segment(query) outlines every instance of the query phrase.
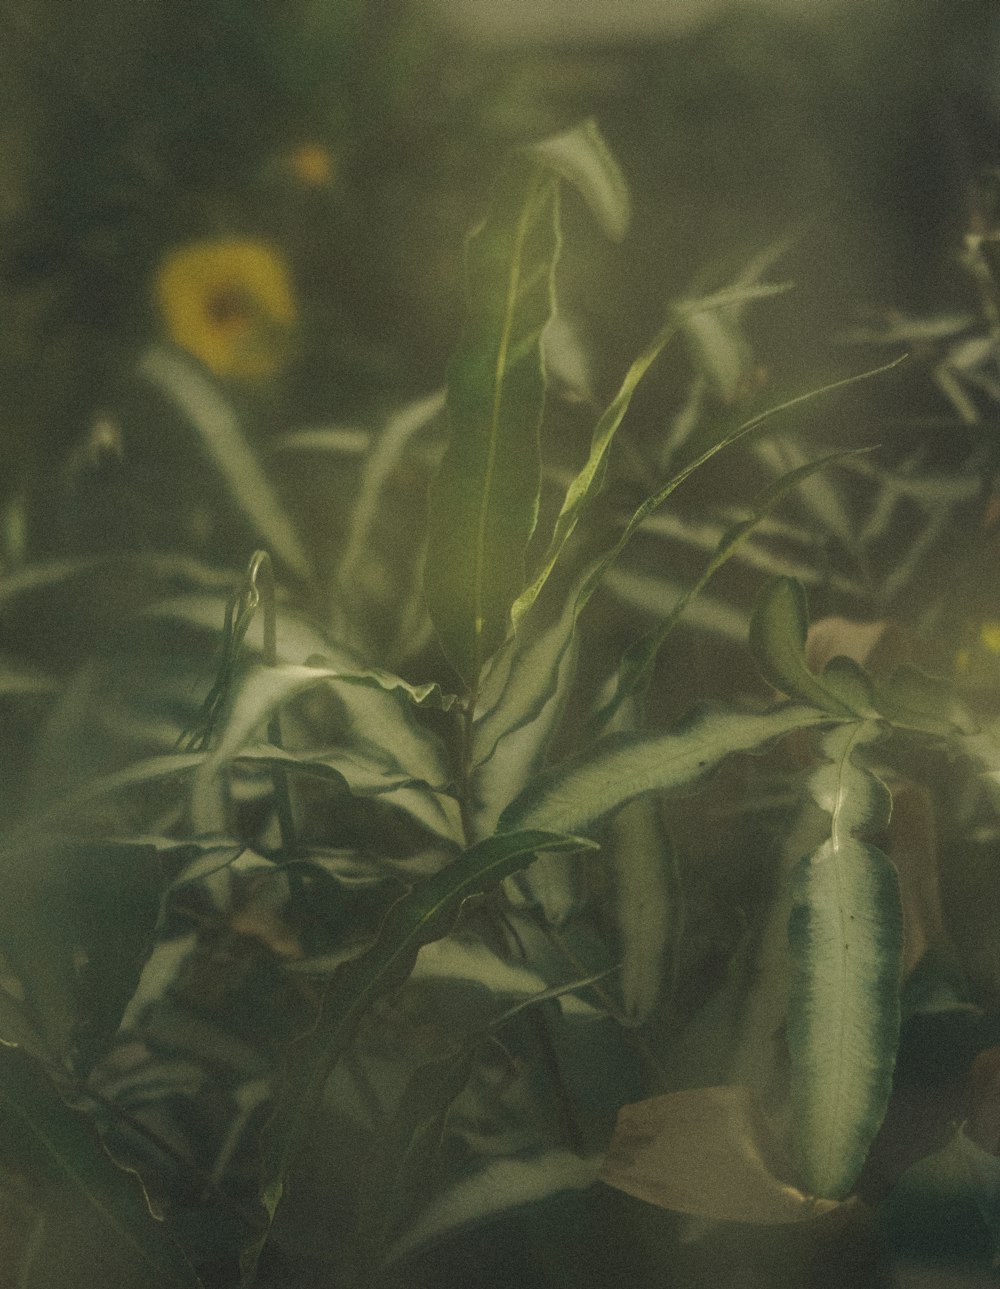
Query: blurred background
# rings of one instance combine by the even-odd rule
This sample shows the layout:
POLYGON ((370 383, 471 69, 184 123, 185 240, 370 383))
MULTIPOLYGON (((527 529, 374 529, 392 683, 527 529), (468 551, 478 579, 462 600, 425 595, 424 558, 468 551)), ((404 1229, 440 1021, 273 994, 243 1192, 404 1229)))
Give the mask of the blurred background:
MULTIPOLYGON (((346 437, 333 474, 342 478, 352 452, 349 428, 370 425, 392 404, 437 389, 461 322, 461 246, 506 148, 596 115, 633 190, 635 221, 622 247, 607 247, 569 196, 560 303, 577 345, 582 396, 603 400, 678 296, 723 285, 757 256, 796 288, 752 320, 754 361, 777 395, 861 367, 870 356, 844 346, 843 335, 896 318, 966 309, 976 292, 958 264, 976 176, 997 161, 999 29, 993 4, 827 2, 701 3, 481 3, 477 0, 266 0, 249 7, 235 0, 96 0, 70 7, 53 0, 5 0, 0 12, 0 430, 3 563, 9 570, 39 556, 166 545, 226 564, 253 539, 240 527, 239 481, 225 475, 192 407, 220 399, 254 452, 282 432, 341 426, 346 437)), ((338 546, 336 482, 299 453, 280 484, 320 561, 338 546)), ((657 436, 674 398, 668 372, 637 409, 636 436, 657 436)), ((940 410, 938 385, 912 373, 883 397, 940 410)), ((846 409, 823 434, 857 436, 858 409, 846 409)))

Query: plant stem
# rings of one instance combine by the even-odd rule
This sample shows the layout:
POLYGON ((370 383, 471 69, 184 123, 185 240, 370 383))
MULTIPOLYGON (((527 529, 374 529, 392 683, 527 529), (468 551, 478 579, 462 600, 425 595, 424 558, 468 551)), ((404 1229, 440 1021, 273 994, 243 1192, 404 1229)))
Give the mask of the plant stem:
POLYGON ((478 695, 478 684, 466 697, 461 708, 459 781, 459 802, 465 843, 468 847, 476 841, 474 822, 474 807, 472 799, 472 780, 473 728, 478 695))
MULTIPOLYGON (((274 765, 271 772, 281 844, 280 856, 286 862, 290 898, 293 911, 300 916, 296 919, 300 924, 306 911, 305 892, 301 874, 296 863, 300 850, 287 772, 283 767, 274 765)), ((247 575, 251 590, 258 597, 263 617, 263 662, 266 667, 276 667, 278 662, 275 584, 272 561, 267 551, 257 550, 251 559, 247 575)), ((268 742, 279 749, 283 747, 280 715, 276 709, 269 718, 267 729, 268 742)))

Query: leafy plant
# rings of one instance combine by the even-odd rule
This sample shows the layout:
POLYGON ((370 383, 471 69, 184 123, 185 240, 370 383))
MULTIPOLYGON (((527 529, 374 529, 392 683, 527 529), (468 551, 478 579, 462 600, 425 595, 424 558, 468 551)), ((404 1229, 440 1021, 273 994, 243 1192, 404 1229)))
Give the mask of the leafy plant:
MULTIPOLYGON (((868 456, 841 452, 793 462, 707 540, 707 565, 651 631, 608 660, 585 632, 585 611, 636 536, 697 471, 806 402, 864 377, 850 377, 697 436, 676 432, 656 483, 609 536, 596 521, 619 435, 645 374, 678 336, 722 370, 744 311, 783 288, 760 282, 761 264, 734 286, 678 305, 597 418, 586 457, 553 504, 546 452, 548 342, 557 308, 562 190, 575 186, 607 235, 624 235, 629 203, 618 167, 590 122, 513 154, 467 247, 467 322, 439 395, 399 413, 368 453, 340 575, 349 588, 345 642, 281 602, 268 553, 256 551, 230 599, 188 593, 148 606, 130 626, 140 682, 167 710, 142 756, 66 778, 2 843, 12 891, 0 927, 4 959, 0 1101, 9 1108, 0 1150, 27 1233, 15 1244, 18 1285, 76 1286, 99 1268, 110 1284, 304 1284, 314 1261, 345 1284, 405 1283, 423 1251, 483 1221, 605 1182, 652 1203, 714 1221, 804 1222, 851 1204, 888 1113, 913 967, 905 948, 924 932, 916 891, 936 882, 937 855, 907 864, 891 837, 893 800, 916 774, 946 756, 995 776, 1000 749, 989 721, 969 711, 951 686, 898 659, 879 667, 846 625, 834 625, 825 666, 810 657, 805 591, 787 574, 765 584, 748 625, 751 653, 769 687, 728 705, 699 703, 665 729, 646 722, 641 705, 670 635, 718 569, 751 551, 784 500, 841 467, 864 469, 868 456), (721 1059, 697 1061, 696 1086, 680 1091, 670 1063, 706 1014, 681 997, 688 945, 673 829, 656 803, 702 791, 737 764, 747 767, 749 796, 774 775, 789 838, 772 915, 759 930, 758 968, 734 974, 742 1023, 721 1059), (426 610, 440 649, 416 683, 362 652, 366 543, 395 466, 436 435, 425 544, 411 536, 401 564, 422 563, 426 610), (217 644, 216 677, 201 705, 160 632, 205 656, 217 644), (590 647, 597 657, 598 684, 576 680, 590 647), (73 1265, 66 1232, 88 1236, 73 1265), (191 1052, 201 1043, 211 1079, 191 1052)), ((93 738, 87 720, 112 686, 90 667, 65 690, 47 735, 56 750, 93 738)), ((271 491, 246 507, 292 570, 308 578, 309 561, 271 491)), ((412 593, 382 638, 395 661, 406 656, 407 623, 423 641, 427 624, 412 593)), ((995 1233, 995 1169, 977 1185, 995 1233)), ((720 827, 719 849, 739 854, 740 830, 720 827)), ((220 412, 201 396, 193 419, 220 412)), ((836 525, 829 491, 816 506, 836 525)))

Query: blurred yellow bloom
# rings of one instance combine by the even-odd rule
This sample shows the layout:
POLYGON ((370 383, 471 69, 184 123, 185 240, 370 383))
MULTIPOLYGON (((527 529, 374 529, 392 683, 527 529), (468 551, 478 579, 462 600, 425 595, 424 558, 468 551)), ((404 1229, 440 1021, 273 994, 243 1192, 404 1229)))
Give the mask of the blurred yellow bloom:
POLYGON ((262 240, 222 238, 191 243, 169 252, 160 264, 155 283, 156 298, 167 337, 176 345, 201 360, 213 373, 223 378, 253 380, 275 375, 288 361, 292 329, 296 320, 296 308, 287 265, 277 248, 262 240))
POLYGON ((1000 623, 991 621, 981 625, 979 635, 980 641, 985 648, 993 653, 1000 653, 1000 623))
POLYGON ((287 156, 286 163, 293 175, 302 183, 311 187, 322 187, 332 185, 336 176, 336 169, 333 156, 329 149, 320 144, 313 143, 300 145, 287 156))

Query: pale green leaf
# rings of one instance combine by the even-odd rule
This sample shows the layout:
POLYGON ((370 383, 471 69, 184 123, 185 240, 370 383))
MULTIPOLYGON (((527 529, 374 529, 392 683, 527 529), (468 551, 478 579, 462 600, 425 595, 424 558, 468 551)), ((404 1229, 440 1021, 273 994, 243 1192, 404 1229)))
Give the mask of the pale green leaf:
MULTIPOLYGON (((684 303, 673 308, 670 320, 630 367, 618 392, 599 420, 593 434, 588 460, 569 486, 558 517, 549 547, 533 580, 517 599, 512 608, 512 624, 517 628, 552 573, 561 553, 580 520, 603 486, 609 453, 615 436, 623 421, 638 385, 661 352, 695 314, 707 313, 784 289, 775 287, 746 287, 713 296, 706 300, 684 303)), ((674 487, 688 475, 688 470, 672 481, 674 487)), ((701 464, 709 458, 701 457, 697 464, 701 464)))
POLYGON ((517 1206, 541 1202, 563 1191, 587 1189, 597 1178, 601 1162, 598 1156, 582 1157, 564 1149, 552 1149, 533 1156, 499 1158, 479 1165, 429 1204, 397 1238, 388 1250, 386 1259, 389 1264, 397 1262, 417 1249, 472 1223, 490 1218, 517 1206))
POLYGON ((674 847, 664 828, 655 801, 646 796, 626 804, 613 821, 612 861, 614 876, 614 906, 622 953, 621 991, 624 1016, 634 1023, 641 1023, 650 1017, 662 990, 671 984, 667 967, 671 936, 680 922, 679 895, 674 847))
POLYGON ((324 778, 337 787, 356 796, 374 797, 407 814, 417 822, 446 841, 454 843, 461 835, 461 818, 458 804, 445 785, 436 787, 401 771, 388 755, 369 743, 352 748, 325 749, 300 754, 263 744, 244 748, 233 758, 234 763, 324 778))
POLYGON ((557 612, 543 614, 544 604, 517 635, 509 637, 502 650, 493 659, 485 675, 472 736, 472 785, 477 836, 486 836, 495 831, 501 812, 527 785, 542 766, 550 740, 564 712, 575 669, 576 653, 577 588, 573 587, 557 612))
POLYGON ((529 586, 518 597, 510 611, 515 630, 537 598, 552 572, 562 551, 584 513, 603 486, 609 453, 615 436, 627 412, 636 389, 651 365, 679 330, 679 323, 671 320, 630 367, 618 392, 599 420, 593 434, 588 460, 569 486, 558 517, 550 544, 539 569, 529 586))
POLYGON ((372 443, 359 484, 348 528, 348 539, 337 570, 337 583, 348 594, 356 579, 358 568, 370 543, 372 531, 381 509, 386 484, 400 465, 405 453, 415 436, 436 423, 445 405, 445 393, 437 391, 399 409, 389 417, 372 443))
POLYGON ((627 232, 631 215, 631 203, 626 181, 616 160, 593 118, 531 146, 529 151, 550 170, 572 184, 583 197, 600 228, 609 239, 620 241, 627 232))
POLYGON ((503 814, 500 829, 544 828, 587 835, 606 817, 646 791, 690 788, 732 753, 754 751, 779 736, 832 721, 829 713, 806 706, 783 706, 764 713, 728 711, 703 708, 666 734, 650 735, 627 733, 605 735, 581 754, 541 775, 503 814))
POLYGON ((334 684, 361 744, 380 749, 386 766, 397 766, 403 777, 426 782, 442 782, 447 776, 442 750, 435 738, 412 723, 409 704, 425 702, 447 707, 448 701, 434 684, 415 687, 390 674, 372 669, 348 671, 328 667, 285 664, 274 667, 256 666, 243 678, 232 698, 230 711, 211 753, 203 761, 193 789, 192 812, 196 820, 207 821, 215 818, 216 781, 223 766, 237 756, 284 703, 316 686, 334 684))
POLYGON ((889 822, 889 792, 863 762, 863 749, 884 731, 880 722, 850 723, 828 732, 822 747, 827 760, 810 778, 810 791, 819 806, 830 815, 830 836, 812 855, 801 861, 793 880, 789 935, 791 970, 788 1039, 792 1068, 793 1145, 802 1188, 825 1198, 841 1199, 851 1191, 888 1105, 900 1026, 899 992, 902 967, 902 916, 898 880, 890 860, 864 838, 879 834, 889 822))
POLYGON ((156 345, 147 350, 137 365, 137 373, 172 399, 196 431, 208 457, 219 471, 225 486, 264 546, 296 575, 307 578, 311 575, 310 562, 296 530, 243 432, 234 407, 197 363, 181 352, 156 345))
POLYGON ((823 395, 891 370, 901 359, 883 366, 835 382, 795 397, 755 415, 717 442, 713 444, 669 479, 663 486, 653 493, 635 510, 611 548, 596 562, 581 593, 580 604, 581 609, 602 581, 605 574, 648 518, 688 478, 720 452, 752 433, 771 418, 823 395))

